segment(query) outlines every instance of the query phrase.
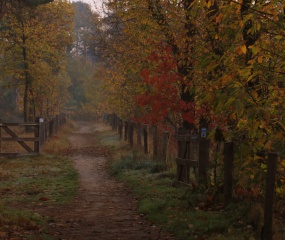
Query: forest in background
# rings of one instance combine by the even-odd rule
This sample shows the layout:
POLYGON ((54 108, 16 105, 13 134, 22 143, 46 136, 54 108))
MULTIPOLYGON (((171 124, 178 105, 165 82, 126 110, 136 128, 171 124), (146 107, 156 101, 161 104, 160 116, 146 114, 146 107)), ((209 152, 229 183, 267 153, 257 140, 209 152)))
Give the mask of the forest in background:
POLYGON ((48 120, 62 112, 72 111, 84 108, 87 98, 93 94, 87 91, 87 84, 91 84, 94 77, 94 64, 97 58, 87 47, 87 35, 94 34, 92 27, 94 23, 94 18, 98 18, 98 14, 92 11, 88 4, 81 2, 72 3, 64 0, 46 1, 30 1, 21 0, 17 1, 1 1, 0 40, 0 48, 1 54, 0 65, 1 71, 0 75, 1 95, 0 99, 1 119, 8 121, 19 121, 32 122, 36 117, 40 116, 48 120))

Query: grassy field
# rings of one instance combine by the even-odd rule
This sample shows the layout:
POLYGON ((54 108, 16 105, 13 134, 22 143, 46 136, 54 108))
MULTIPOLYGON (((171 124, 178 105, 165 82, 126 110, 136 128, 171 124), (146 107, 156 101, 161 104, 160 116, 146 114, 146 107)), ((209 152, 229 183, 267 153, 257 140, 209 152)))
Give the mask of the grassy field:
POLYGON ((45 146, 45 153, 39 156, 29 157, 22 157, 14 159, 0 159, 0 193, 1 197, 0 202, 0 239, 50 239, 45 234, 45 228, 51 220, 33 209, 55 205, 59 205, 67 203, 75 196, 78 186, 78 176, 72 165, 71 160, 66 157, 61 157, 59 154, 61 150, 68 146, 67 135, 71 128, 71 125, 63 127, 59 135, 61 138, 56 137, 50 140, 45 146))

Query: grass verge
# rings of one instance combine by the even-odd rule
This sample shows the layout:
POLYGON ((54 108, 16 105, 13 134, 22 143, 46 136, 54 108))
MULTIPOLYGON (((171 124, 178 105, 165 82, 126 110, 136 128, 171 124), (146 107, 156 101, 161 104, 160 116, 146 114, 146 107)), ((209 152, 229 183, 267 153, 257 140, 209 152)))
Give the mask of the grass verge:
POLYGON ((188 240, 197 239, 202 240, 206 239, 217 240, 237 240, 246 239, 250 240, 259 239, 256 229, 248 222, 248 212, 251 204, 239 203, 230 206, 226 209, 214 210, 210 206, 206 207, 208 199, 208 195, 205 189, 197 189, 193 190, 191 186, 173 184, 175 179, 175 171, 166 170, 163 164, 149 160, 148 161, 146 156, 138 151, 129 150, 126 146, 116 150, 118 156, 112 161, 111 173, 116 176, 119 180, 127 183, 133 190, 140 200, 138 208, 139 213, 144 214, 149 221, 161 225, 168 231, 172 233, 179 239, 188 240))
POLYGON ((45 151, 42 155, 31 157, 24 157, 12 159, 0 159, 0 193, 1 197, 0 202, 0 239, 51 239, 45 233, 44 228, 52 220, 42 215, 36 209, 65 204, 71 201, 77 192, 78 186, 78 177, 77 173, 73 167, 71 159, 58 155, 61 150, 68 146, 67 134, 71 130, 71 126, 69 125, 62 128, 58 135, 48 141, 45 147, 45 151))

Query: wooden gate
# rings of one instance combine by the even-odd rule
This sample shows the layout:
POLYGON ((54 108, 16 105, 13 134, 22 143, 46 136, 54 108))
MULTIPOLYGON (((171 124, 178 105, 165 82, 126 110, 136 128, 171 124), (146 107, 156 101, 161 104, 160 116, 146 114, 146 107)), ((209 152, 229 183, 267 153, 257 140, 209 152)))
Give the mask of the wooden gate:
POLYGON ((43 119, 39 118, 37 122, 27 123, 9 123, 0 121, 0 156, 5 156, 12 157, 20 155, 34 155, 39 154, 40 150, 41 143, 44 137, 43 134, 45 133, 42 131, 43 119), (19 144, 20 148, 15 151, 15 146, 11 150, 15 152, 10 152, 9 146, 4 148, 4 142, 16 142, 19 144), (26 131, 28 127, 30 131, 26 131), (20 151, 21 149, 25 152, 20 151))

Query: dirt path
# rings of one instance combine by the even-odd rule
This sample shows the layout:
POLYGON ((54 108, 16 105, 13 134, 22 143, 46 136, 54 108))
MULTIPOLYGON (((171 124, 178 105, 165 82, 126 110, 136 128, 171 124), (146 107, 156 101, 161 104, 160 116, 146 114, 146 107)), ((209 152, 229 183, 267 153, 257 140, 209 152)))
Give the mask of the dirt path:
POLYGON ((158 227, 148 222, 136 212, 136 200, 129 190, 123 184, 118 182, 109 175, 106 170, 106 159, 102 153, 95 152, 97 148, 95 139, 96 135, 95 132, 101 131, 102 125, 98 124, 92 124, 89 122, 76 122, 76 127, 78 130, 69 137, 73 147, 72 149, 75 166, 80 176, 80 187, 78 196, 75 202, 70 206, 63 206, 59 212, 54 213, 55 223, 51 225, 53 235, 60 239, 93 240, 138 240, 143 239, 156 240, 160 240, 174 239, 166 234, 158 227))

